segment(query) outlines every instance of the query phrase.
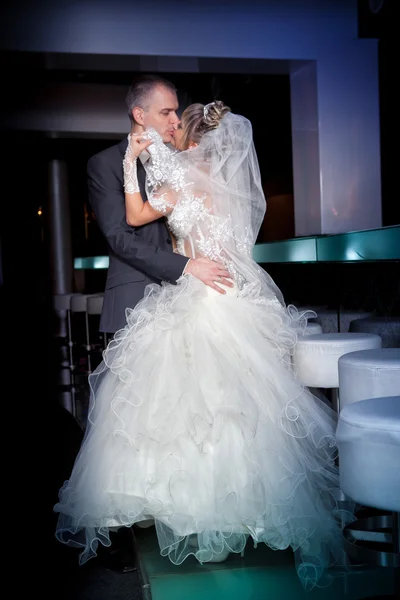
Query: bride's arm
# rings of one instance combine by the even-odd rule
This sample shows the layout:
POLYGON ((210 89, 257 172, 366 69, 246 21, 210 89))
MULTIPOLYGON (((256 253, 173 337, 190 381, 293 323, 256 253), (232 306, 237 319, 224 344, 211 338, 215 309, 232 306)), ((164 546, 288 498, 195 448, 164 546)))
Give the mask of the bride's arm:
POLYGON ((149 223, 162 217, 164 215, 151 207, 150 203, 144 202, 141 195, 137 175, 137 161, 139 154, 153 142, 147 139, 144 140, 138 136, 130 135, 128 144, 123 161, 124 186, 125 194, 126 220, 129 225, 137 227, 149 223))
POLYGON ((141 195, 137 175, 137 161, 139 154, 151 144, 151 140, 141 138, 138 136, 130 136, 128 146, 124 158, 123 163, 125 198, 126 216, 126 220, 129 225, 137 227, 154 221, 170 213, 173 208, 173 203, 169 200, 170 193, 162 193, 162 189, 156 193, 152 193, 147 202, 144 202, 141 195))
POLYGON ((140 191, 139 192, 131 193, 125 192, 126 214, 126 220, 129 225, 136 227, 152 222, 166 215, 153 209, 149 202, 143 202, 143 200, 140 191))

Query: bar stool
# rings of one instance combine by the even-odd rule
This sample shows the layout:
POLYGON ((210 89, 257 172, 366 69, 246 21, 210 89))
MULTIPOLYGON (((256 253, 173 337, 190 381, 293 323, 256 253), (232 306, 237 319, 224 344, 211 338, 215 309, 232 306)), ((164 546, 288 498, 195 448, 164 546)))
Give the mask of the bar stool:
POLYGON ((351 352, 340 357, 338 362, 339 378, 340 407, 369 398, 392 396, 400 393, 400 348, 380 348, 382 349, 364 350, 351 352))
MULTIPOLYGON (((373 315, 373 311, 360 310, 354 309, 340 308, 338 312, 339 314, 339 323, 340 327, 339 331, 343 333, 346 332, 350 332, 350 324, 352 320, 362 318, 369 317, 373 315)), ((368 331, 367 333, 374 333, 379 334, 375 331, 368 331)))
MULTIPOLYGON (((90 317, 95 316, 99 317, 102 311, 104 296, 104 292, 87 298, 87 342, 90 349, 89 352, 92 352, 94 348, 94 345, 92 341, 90 317)), ((106 349, 108 342, 106 332, 102 336, 102 349, 106 349)), ((94 366, 91 359, 90 367, 94 366)), ((98 330, 98 321, 97 323, 97 332, 98 330)))
POLYGON ((82 295, 78 293, 66 293, 64 294, 57 294, 53 295, 53 308, 59 318, 59 327, 56 336, 61 340, 60 353, 61 380, 62 384, 64 401, 63 406, 76 417, 76 394, 74 376, 74 370, 75 366, 71 325, 71 306, 72 298, 82 295), (70 396, 70 401, 66 400, 65 396, 70 396))
MULTIPOLYGON (((330 309, 324 308, 318 312, 315 321, 322 326, 323 333, 348 333, 351 321, 358 318, 370 317, 373 313, 369 311, 365 311, 350 309, 339 308, 337 309, 330 309)), ((377 333, 375 332, 367 332, 370 333, 377 333)))
POLYGON ((361 518, 345 527, 343 531, 347 554, 357 562, 378 566, 400 567, 400 395, 384 397, 371 398, 348 404, 343 407, 339 417, 336 435, 340 464, 340 486, 345 494, 363 507, 372 509, 372 516, 361 518))
POLYGON ((338 361, 341 356, 347 353, 359 350, 381 348, 381 339, 377 334, 345 333, 324 333, 299 336, 292 358, 294 370, 301 383, 308 388, 320 388, 329 390, 332 406, 339 413, 339 397, 338 390, 339 386, 338 361))
MULTIPOLYGON (((320 324, 314 321, 308 320, 306 329, 303 334, 304 335, 322 334, 322 328, 320 324)), ((321 390, 317 388, 309 388, 312 393, 325 403, 329 405, 329 401, 321 390)))
MULTIPOLYGON (((86 352, 85 356, 87 363, 86 373, 92 373, 91 364, 91 347, 89 327, 89 320, 87 306, 88 308, 88 299, 103 295, 99 293, 97 294, 81 294, 71 298, 71 315, 80 314, 83 318, 83 322, 80 329, 83 332, 84 346, 86 352)), ((76 323, 75 327, 70 327, 77 341, 78 340, 80 331, 78 326, 76 323)))
POLYGON ((365 332, 378 334, 382 339, 382 348, 400 348, 400 317, 369 316, 365 318, 359 318, 351 321, 349 330, 352 332, 365 332))
POLYGON ((304 335, 322 334, 322 328, 320 324, 315 322, 309 321, 308 320, 306 329, 304 335))
POLYGON ((71 325, 71 302, 73 297, 82 296, 78 293, 67 293, 65 294, 59 294, 53 295, 53 307, 56 313, 65 313, 67 325, 65 333, 61 328, 60 332, 60 337, 65 337, 69 348, 70 364, 70 368, 73 369, 73 354, 72 350, 73 346, 72 338, 71 325))

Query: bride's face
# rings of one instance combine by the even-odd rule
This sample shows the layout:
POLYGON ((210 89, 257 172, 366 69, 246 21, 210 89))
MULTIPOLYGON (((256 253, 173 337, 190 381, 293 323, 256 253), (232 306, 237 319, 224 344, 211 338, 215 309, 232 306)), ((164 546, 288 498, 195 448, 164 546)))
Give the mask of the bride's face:
POLYGON ((185 120, 183 115, 182 120, 178 125, 175 130, 172 142, 171 142, 177 149, 181 151, 188 150, 192 149, 198 145, 198 144, 190 140, 186 146, 185 142, 183 141, 187 139, 185 128, 185 120))
POLYGON ((174 134, 171 143, 179 150, 185 150, 182 146, 182 142, 184 137, 184 132, 182 122, 180 122, 177 126, 174 132, 174 134))

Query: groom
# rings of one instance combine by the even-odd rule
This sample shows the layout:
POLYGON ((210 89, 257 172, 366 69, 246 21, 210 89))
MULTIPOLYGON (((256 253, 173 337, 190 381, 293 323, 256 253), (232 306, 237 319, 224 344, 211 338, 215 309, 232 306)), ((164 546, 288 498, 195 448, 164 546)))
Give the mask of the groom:
MULTIPOLYGON (((230 275, 222 265, 206 258, 189 259, 173 252, 171 238, 163 218, 138 228, 131 227, 126 222, 122 162, 128 142, 127 137, 121 142, 90 158, 87 169, 88 176, 89 200, 100 228, 108 243, 110 261, 107 276, 100 326, 100 331, 112 334, 126 325, 125 309, 134 307, 144 294, 145 287, 151 283, 164 281, 175 283, 184 273, 193 275, 221 293, 225 292, 215 282, 230 284, 223 280, 230 275)), ((174 132, 179 123, 177 94, 175 86, 170 82, 155 75, 142 75, 130 86, 126 100, 132 133, 142 133, 145 129, 154 128, 166 144, 173 140, 174 132)), ((149 153, 142 153, 137 163, 138 180, 142 197, 146 200, 145 181, 146 174, 143 165, 149 157, 149 153)))
MULTIPOLYGON (((128 142, 127 136, 119 143, 90 158, 87 167, 89 199, 99 226, 107 242, 109 251, 109 265, 105 288, 103 306, 100 323, 100 331, 112 335, 126 324, 125 309, 134 307, 143 296, 147 284, 165 281, 174 284, 184 274, 190 274, 221 293, 226 293, 215 282, 222 283, 228 287, 232 285, 227 279, 230 275, 222 265, 206 258, 189 259, 173 252, 172 241, 164 218, 137 228, 129 226, 126 221, 122 163, 128 142)), ((126 100, 132 133, 140 133, 149 128, 155 128, 166 144, 173 140, 174 132, 180 121, 177 115, 178 103, 176 88, 171 82, 155 75, 143 75, 133 82, 128 91, 126 100)), ((108 567, 119 572, 129 572, 135 568, 131 537, 125 527, 111 533, 112 545, 109 550, 99 545, 99 559, 108 567)), ((150 155, 144 151, 137 162, 138 181, 142 197, 146 200, 145 182, 146 173, 143 165, 150 155)))

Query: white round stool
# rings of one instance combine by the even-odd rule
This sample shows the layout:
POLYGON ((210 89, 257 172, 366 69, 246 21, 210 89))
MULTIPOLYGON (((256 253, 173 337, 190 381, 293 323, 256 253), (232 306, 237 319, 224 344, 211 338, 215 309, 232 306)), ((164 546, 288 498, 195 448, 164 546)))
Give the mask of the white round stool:
POLYGON ((323 333, 345 333, 349 332, 350 323, 353 319, 366 317, 371 315, 372 312, 358 310, 350 310, 342 308, 332 309, 324 308, 317 312, 316 322, 322 325, 323 333))
POLYGON ((308 321, 307 324, 306 330, 304 331, 304 335, 309 335, 318 334, 322 333, 322 328, 320 324, 315 322, 312 322, 308 321))
POLYGON ((321 325, 322 331, 324 333, 335 333, 339 332, 339 319, 338 312, 335 310, 324 308, 317 313, 317 317, 315 318, 315 322, 321 325))
POLYGON ((87 302, 89 298, 96 296, 100 294, 75 294, 71 299, 71 312, 76 313, 86 313, 87 309, 87 302))
POLYGON ((400 391, 400 349, 392 348, 380 348, 382 349, 364 350, 351 352, 340 357, 338 362, 339 380, 339 394, 341 407, 364 399, 397 395, 400 391))
POLYGON ((371 316, 366 318, 361 318, 351 321, 349 330, 352 332, 377 333, 382 339, 382 348, 400 348, 400 317, 391 317, 371 316))
POLYGON ((357 561, 382 566, 400 567, 399 519, 400 507, 400 396, 390 396, 364 400, 344 406, 339 417, 336 437, 339 455, 341 489, 348 497, 362 506, 384 512, 384 514, 374 515, 364 519, 360 519, 346 526, 343 531, 349 556, 357 561), (369 547, 368 542, 373 542, 373 548, 369 547), (389 550, 383 544, 389 544, 389 550))
POLYGON ((56 311, 69 311, 71 308, 71 298, 82 295, 79 293, 66 293, 64 294, 57 294, 53 295, 53 306, 56 311))
POLYGON ((101 314, 103 305, 104 296, 103 292, 102 294, 95 295, 93 296, 89 296, 87 300, 87 310, 88 314, 99 315, 101 314))
MULTIPOLYGON (((352 320, 371 316, 374 313, 371 311, 367 311, 341 308, 339 311, 340 332, 350 332, 350 324, 352 320)), ((378 333, 376 332, 365 332, 368 333, 378 333)))
POLYGON ((320 388, 333 390, 331 401, 335 408, 339 410, 337 392, 339 386, 338 367, 338 360, 344 354, 355 351, 382 347, 380 336, 373 334, 339 333, 322 334, 306 335, 299 337, 292 358, 295 372, 303 385, 310 388, 320 388))

